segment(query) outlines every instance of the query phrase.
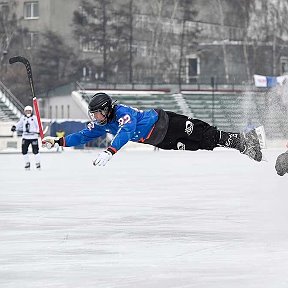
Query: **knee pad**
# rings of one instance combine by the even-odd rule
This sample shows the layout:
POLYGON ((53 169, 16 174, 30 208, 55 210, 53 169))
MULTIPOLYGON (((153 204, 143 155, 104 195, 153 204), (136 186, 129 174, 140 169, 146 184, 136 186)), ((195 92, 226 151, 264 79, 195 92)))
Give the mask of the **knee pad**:
POLYGON ((32 150, 33 154, 38 154, 39 150, 38 139, 34 140, 32 142, 32 150))

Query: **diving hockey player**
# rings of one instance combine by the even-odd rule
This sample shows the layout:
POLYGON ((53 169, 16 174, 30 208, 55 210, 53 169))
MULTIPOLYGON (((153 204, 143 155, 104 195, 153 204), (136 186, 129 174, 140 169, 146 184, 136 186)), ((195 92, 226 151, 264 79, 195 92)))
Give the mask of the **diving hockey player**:
POLYGON ((160 109, 153 109, 142 111, 125 105, 119 104, 112 100, 110 96, 104 93, 96 93, 89 102, 88 111, 91 121, 86 128, 80 131, 61 138, 47 136, 42 140, 43 146, 49 148, 53 147, 56 143, 61 146, 74 146, 86 143, 107 133, 115 135, 110 145, 105 151, 101 152, 93 163, 96 166, 105 166, 115 153, 129 141, 137 142, 152 145, 159 148, 169 150, 188 150, 195 151, 199 149, 212 150, 216 147, 223 147, 235 149, 255 160, 259 162, 263 159, 260 144, 255 130, 245 133, 233 133, 221 131, 205 122, 182 115, 160 109))
POLYGON ((32 151, 35 157, 36 166, 37 170, 41 168, 38 142, 39 128, 36 116, 34 115, 33 114, 33 110, 31 106, 26 106, 24 109, 24 113, 17 124, 12 126, 11 131, 17 131, 22 133, 22 153, 24 157, 25 165, 25 169, 28 170, 30 169, 30 162, 28 154, 28 149, 31 143, 32 147, 32 151))

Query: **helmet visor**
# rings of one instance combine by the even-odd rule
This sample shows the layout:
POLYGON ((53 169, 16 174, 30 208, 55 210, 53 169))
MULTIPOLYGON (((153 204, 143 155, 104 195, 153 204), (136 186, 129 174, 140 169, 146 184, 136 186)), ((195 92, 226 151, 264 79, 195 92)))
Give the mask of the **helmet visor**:
POLYGON ((107 124, 107 114, 104 110, 98 109, 96 110, 92 110, 94 111, 89 110, 88 113, 89 118, 98 125, 102 126, 103 125, 107 124))

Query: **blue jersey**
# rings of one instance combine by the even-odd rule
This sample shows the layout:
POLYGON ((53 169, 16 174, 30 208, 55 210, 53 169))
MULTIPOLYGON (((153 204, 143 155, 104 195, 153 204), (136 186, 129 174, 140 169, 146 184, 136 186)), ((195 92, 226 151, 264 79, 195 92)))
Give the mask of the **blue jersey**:
POLYGON ((93 122, 88 129, 86 128, 76 133, 70 134, 65 137, 65 146, 75 146, 86 143, 90 141, 107 133, 111 133, 114 137, 111 143, 110 147, 116 152, 124 145, 129 141, 137 142, 141 142, 145 140, 148 136, 152 130, 155 123, 158 119, 158 113, 154 109, 142 111, 122 104, 119 104, 114 107, 115 112, 115 116, 113 120, 106 124, 102 126, 98 125, 93 122))

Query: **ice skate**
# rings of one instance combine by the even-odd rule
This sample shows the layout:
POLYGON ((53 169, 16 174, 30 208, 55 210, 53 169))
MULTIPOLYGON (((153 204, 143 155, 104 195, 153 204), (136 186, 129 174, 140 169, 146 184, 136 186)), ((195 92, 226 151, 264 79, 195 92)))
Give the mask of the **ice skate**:
POLYGON ((36 163, 36 168, 37 170, 41 170, 41 164, 40 163, 36 163))
POLYGON ((28 162, 26 163, 24 168, 26 169, 24 170, 30 170, 30 162, 28 162))
POLYGON ((244 148, 239 152, 246 155, 250 158, 258 162, 262 160, 263 156, 262 155, 261 148, 265 148, 266 144, 265 132, 263 126, 254 129, 246 133, 242 133, 240 134, 240 138, 241 146, 244 148))

